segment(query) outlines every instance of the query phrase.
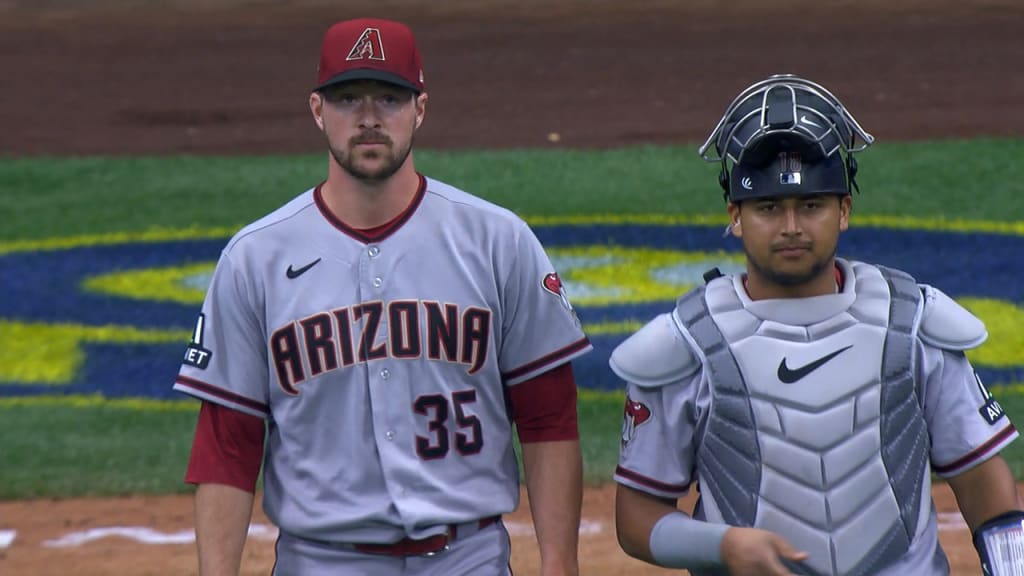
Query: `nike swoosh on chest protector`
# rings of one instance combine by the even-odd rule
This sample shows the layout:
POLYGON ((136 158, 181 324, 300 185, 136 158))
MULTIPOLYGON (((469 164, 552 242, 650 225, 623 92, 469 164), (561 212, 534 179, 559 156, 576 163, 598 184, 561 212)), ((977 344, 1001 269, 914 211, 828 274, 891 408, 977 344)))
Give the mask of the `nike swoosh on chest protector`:
POLYGON ((779 380, 784 383, 793 383, 803 378, 835 357, 852 347, 852 344, 824 356, 807 364, 794 369, 788 368, 785 356, 779 364, 777 375, 779 380))

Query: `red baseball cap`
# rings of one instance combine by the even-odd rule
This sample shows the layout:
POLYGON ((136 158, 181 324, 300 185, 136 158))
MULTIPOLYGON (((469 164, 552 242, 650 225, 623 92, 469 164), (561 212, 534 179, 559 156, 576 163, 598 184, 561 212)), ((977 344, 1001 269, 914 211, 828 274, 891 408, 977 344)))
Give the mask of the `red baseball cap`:
POLYGON ((405 24, 389 20, 370 18, 363 18, 338 22, 328 29, 323 40, 318 71, 318 85, 314 91, 342 82, 364 79, 381 81, 408 88, 418 93, 423 92, 424 86, 421 57, 412 32, 405 24))

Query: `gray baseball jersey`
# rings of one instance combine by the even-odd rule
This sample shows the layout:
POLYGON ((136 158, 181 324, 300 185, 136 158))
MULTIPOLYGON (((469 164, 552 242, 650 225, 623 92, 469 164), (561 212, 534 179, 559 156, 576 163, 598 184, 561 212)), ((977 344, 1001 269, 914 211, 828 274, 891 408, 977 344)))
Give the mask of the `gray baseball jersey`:
POLYGON ((938 546, 936 517, 927 489, 931 471, 950 477, 989 459, 1018 435, 977 377, 962 351, 984 339, 984 326, 940 292, 928 286, 904 309, 892 302, 920 291, 908 277, 903 292, 876 267, 841 261, 847 282, 843 293, 799 300, 750 301, 739 277, 717 279, 706 287, 706 320, 712 320, 729 347, 699 346, 697 332, 707 329, 683 297, 676 311, 660 316, 612 353, 612 367, 629 381, 617 482, 663 497, 680 497, 694 481, 701 483, 702 507, 697 516, 715 522, 756 526, 778 532, 810 555, 804 574, 937 574, 949 568, 938 546), (654 360, 636 355, 673 352, 672 358, 653 368, 654 360), (976 323, 977 328, 957 334, 946 332, 976 323), (887 566, 873 565, 885 549, 887 566), (919 421, 922 439, 913 435, 919 421))
POLYGON ((552 265, 530 228, 511 212, 437 181, 423 177, 412 205, 386 236, 372 239, 347 226, 327 211, 316 187, 235 234, 222 253, 174 389, 269 420, 264 465, 264 510, 283 531, 311 539, 336 542, 391 542, 404 537, 421 538, 442 532, 445 526, 511 512, 518 504, 518 473, 505 389, 582 355, 591 349, 552 265))

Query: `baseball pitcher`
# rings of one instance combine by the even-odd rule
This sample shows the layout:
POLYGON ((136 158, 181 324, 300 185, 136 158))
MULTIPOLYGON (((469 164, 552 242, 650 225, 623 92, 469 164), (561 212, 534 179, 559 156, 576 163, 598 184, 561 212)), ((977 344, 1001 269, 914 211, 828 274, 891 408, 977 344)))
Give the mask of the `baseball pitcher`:
POLYGON ((574 574, 581 498, 581 467, 571 361, 591 349, 554 268, 530 228, 513 213, 415 171, 411 143, 424 118, 427 99, 419 54, 410 29, 399 22, 360 18, 332 25, 323 41, 318 84, 310 96, 310 111, 328 146, 328 179, 236 233, 222 252, 174 389, 203 400, 186 481, 198 485, 195 506, 200 574, 237 574, 261 464, 264 512, 280 528, 274 574, 509 575, 509 538, 500 518, 519 505, 519 471, 513 447, 513 422, 518 433, 544 571, 551 574, 574 574))

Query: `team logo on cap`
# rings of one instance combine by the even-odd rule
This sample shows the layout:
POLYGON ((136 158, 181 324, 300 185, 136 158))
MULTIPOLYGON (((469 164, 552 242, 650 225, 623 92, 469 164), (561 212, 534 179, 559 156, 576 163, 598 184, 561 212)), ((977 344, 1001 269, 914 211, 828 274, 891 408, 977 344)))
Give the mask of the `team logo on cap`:
POLYGON ((650 420, 652 414, 650 409, 642 403, 634 401, 627 396, 625 402, 621 439, 623 444, 628 443, 635 435, 636 428, 646 422, 650 420))
POLYGON ((385 61, 385 56, 381 37, 380 30, 376 28, 366 28, 354 44, 346 59, 347 61, 368 59, 372 60, 385 61))

